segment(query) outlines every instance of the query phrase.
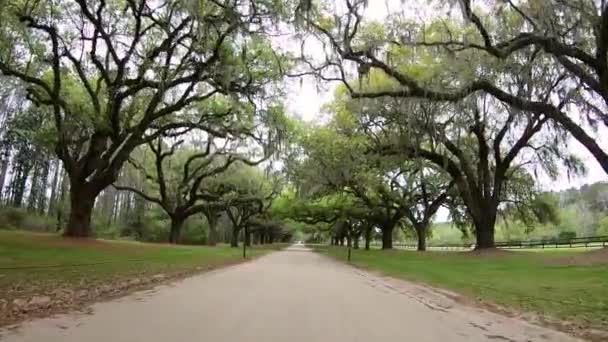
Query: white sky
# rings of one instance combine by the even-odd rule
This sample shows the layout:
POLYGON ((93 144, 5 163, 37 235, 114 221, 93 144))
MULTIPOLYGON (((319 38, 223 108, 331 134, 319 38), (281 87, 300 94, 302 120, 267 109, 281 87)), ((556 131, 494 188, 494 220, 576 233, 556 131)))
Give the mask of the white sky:
MULTIPOLYGON (((307 77, 302 82, 294 81, 288 87, 288 96, 287 101, 290 114, 309 122, 321 122, 326 120, 321 112, 321 107, 332 99, 337 83, 327 84, 320 88, 314 79, 307 77)), ((556 180, 552 180, 546 177, 537 179, 544 190, 562 190, 600 181, 608 181, 608 176, 589 152, 576 139, 571 139, 567 147, 571 151, 583 159, 588 172, 585 176, 569 179, 565 172, 556 180)), ((403 5, 403 0, 370 0, 370 4, 365 13, 365 17, 378 20, 385 18, 388 12, 387 7, 393 13, 397 11, 409 12, 408 15, 425 16, 420 10, 413 10, 413 5, 403 5)), ((604 126, 599 134, 608 139, 608 130, 604 126)), ((604 150, 608 149, 607 139, 601 139, 604 150)))

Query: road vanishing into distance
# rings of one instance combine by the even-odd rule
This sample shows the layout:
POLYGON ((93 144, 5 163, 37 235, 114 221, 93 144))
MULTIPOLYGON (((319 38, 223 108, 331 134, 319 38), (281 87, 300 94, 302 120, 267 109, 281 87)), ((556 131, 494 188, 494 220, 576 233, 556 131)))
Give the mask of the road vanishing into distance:
POLYGON ((22 324, 19 328, 1 331, 0 340, 10 342, 134 342, 191 342, 195 341, 226 342, 252 341, 259 342, 308 342, 433 341, 522 341, 578 341, 562 333, 531 324, 522 319, 503 316, 453 300, 450 294, 402 281, 370 274, 294 245, 289 248, 246 263, 221 269, 112 301, 93 305, 91 314, 73 314, 35 320, 22 324))

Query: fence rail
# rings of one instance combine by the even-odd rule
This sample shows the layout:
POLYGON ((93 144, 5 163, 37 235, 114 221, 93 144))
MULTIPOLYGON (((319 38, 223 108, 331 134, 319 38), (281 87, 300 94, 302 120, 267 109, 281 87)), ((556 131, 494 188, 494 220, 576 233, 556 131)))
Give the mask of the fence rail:
MULTIPOLYGON (((583 247, 587 248, 600 247, 608 247, 608 236, 594 236, 592 237, 584 237, 567 239, 563 239, 531 240, 496 242, 496 247, 504 249, 515 249, 560 248, 578 248, 583 247)), ((458 250, 475 248, 475 243, 466 243, 464 244, 431 244, 427 245, 427 248, 432 249, 451 249, 458 250)), ((398 248, 407 249, 416 249, 418 245, 411 243, 395 243, 394 246, 398 248)), ((378 245, 378 243, 373 243, 373 245, 378 245)))

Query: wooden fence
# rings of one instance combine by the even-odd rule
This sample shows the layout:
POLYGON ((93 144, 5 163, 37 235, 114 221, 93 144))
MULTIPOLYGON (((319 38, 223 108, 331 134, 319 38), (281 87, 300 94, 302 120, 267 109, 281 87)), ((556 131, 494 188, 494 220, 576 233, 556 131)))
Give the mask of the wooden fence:
MULTIPOLYGON (((516 241, 496 242, 496 248, 511 249, 564 248, 579 248, 583 247, 588 248, 604 247, 608 246, 608 236, 594 236, 590 237, 580 237, 568 239, 557 239, 516 241)), ((468 249, 475 249, 475 243, 466 243, 464 244, 429 244, 426 248, 433 249, 459 250, 468 249)), ((418 245, 411 243, 395 243, 394 247, 405 249, 416 249, 418 245)))

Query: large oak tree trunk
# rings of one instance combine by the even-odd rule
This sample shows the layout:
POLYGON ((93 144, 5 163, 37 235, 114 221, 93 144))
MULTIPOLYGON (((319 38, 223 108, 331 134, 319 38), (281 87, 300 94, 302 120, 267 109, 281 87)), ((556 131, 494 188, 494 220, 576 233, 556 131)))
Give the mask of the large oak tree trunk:
POLYGON ((483 216, 476 219, 474 219, 475 228, 476 244, 476 249, 488 249, 495 248, 495 238, 496 208, 492 210, 487 210, 482 211, 483 216))
POLYGON ((494 224, 486 224, 480 226, 476 225, 475 229, 476 241, 476 250, 485 249, 490 249, 495 248, 494 228, 494 224))
POLYGON ((382 249, 392 249, 393 247, 393 236, 394 225, 388 225, 383 227, 382 228, 382 249))
POLYGON ((418 224, 414 226, 416 227, 415 228, 418 240, 417 249, 419 251, 426 251, 427 247, 426 241, 426 237, 428 225, 422 224, 418 224))
POLYGON ((232 232, 231 241, 230 245, 232 246, 230 247, 238 247, 238 241, 239 229, 235 227, 233 227, 232 232))
POLYGON ((91 223, 91 219, 96 197, 100 193, 84 186, 76 186, 72 185, 70 188, 70 213, 67 225, 64 231, 64 236, 71 237, 90 237, 92 234, 91 223))
POLYGON ((66 170, 70 185, 70 217, 64 233, 65 236, 82 237, 88 237, 92 235, 91 222, 91 216, 96 198, 102 191, 113 183, 119 177, 119 171, 131 152, 138 144, 135 139, 131 139, 131 143, 127 143, 127 138, 121 143, 121 147, 109 154, 107 149, 109 141, 107 135, 97 132, 89 139, 86 157, 73 161, 66 151, 57 145, 57 150, 66 170))
POLYGON ((372 228, 370 227, 371 228, 367 228, 365 232, 365 250, 370 250, 370 246, 371 238, 372 228))
POLYGON ((182 226, 183 228, 184 219, 176 216, 177 217, 171 217, 171 225, 169 237, 169 243, 174 244, 178 244, 180 239, 181 232, 182 226))
POLYGON ((214 215, 209 215, 208 217, 207 215, 209 230, 207 244, 210 246, 215 246, 217 243, 218 238, 217 225, 217 220, 215 217, 211 217, 214 215))

